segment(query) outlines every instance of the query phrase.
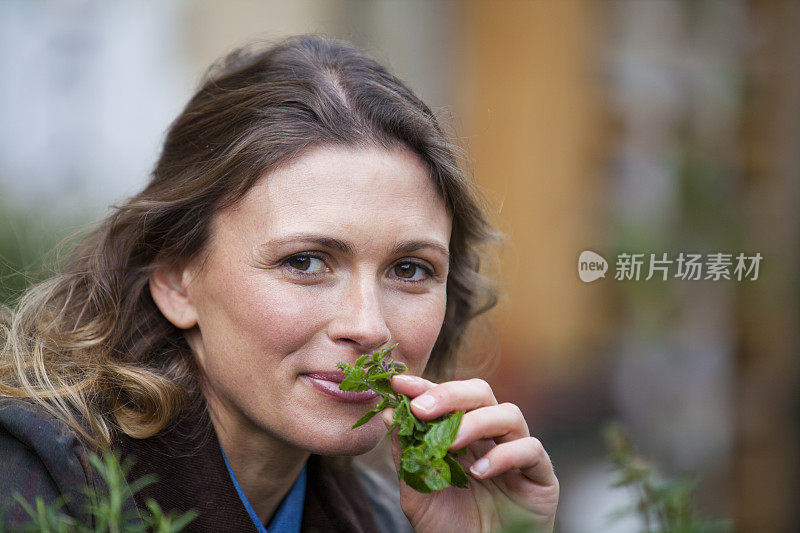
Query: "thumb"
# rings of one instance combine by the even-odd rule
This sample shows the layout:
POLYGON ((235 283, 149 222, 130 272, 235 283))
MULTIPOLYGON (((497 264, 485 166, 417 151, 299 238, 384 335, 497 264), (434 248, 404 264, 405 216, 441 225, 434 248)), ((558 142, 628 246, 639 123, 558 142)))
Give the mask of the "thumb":
MULTIPOLYGON (((399 470, 399 463, 401 450, 398 435, 395 429, 390 436, 392 454, 394 463, 396 469, 399 470)), ((392 426, 394 409, 385 409, 382 413, 382 419, 387 429, 392 426)))
MULTIPOLYGON (((426 501, 430 501, 429 495, 420 493, 413 489, 403 481, 399 481, 400 504, 402 509, 412 524, 416 524, 416 518, 420 513, 420 509, 424 508, 426 501)), ((396 471, 399 473, 399 467, 401 452, 398 431, 396 427, 390 436, 392 455, 396 471)), ((382 419, 387 428, 391 427, 393 420, 393 409, 385 409, 382 414, 382 419)))

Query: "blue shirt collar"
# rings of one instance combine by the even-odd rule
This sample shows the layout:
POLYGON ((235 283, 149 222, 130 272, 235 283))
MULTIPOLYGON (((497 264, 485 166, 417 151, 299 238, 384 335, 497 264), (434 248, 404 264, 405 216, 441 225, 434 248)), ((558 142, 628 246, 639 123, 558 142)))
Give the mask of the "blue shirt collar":
POLYGON ((262 524, 246 497, 235 475, 232 470, 222 447, 220 446, 223 458, 234 486, 243 504, 259 533, 299 533, 301 525, 306 486, 306 465, 304 464, 298 476, 287 494, 277 509, 268 525, 262 524))

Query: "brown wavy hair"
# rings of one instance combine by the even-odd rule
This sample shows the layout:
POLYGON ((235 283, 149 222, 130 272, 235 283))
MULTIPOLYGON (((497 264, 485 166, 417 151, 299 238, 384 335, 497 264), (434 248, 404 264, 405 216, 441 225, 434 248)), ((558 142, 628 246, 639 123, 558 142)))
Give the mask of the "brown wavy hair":
POLYGON ((457 148, 449 142, 433 113, 408 87, 370 57, 345 42, 313 36, 299 36, 267 48, 252 46, 237 50, 211 67, 196 93, 169 128, 161 154, 147 188, 117 208, 75 247, 62 273, 29 289, 12 311, 6 309, 0 325, 3 344, 0 356, 0 396, 24 397, 36 401, 79 432, 91 445, 108 445, 115 429, 141 439, 155 434, 184 409, 188 398, 197 391, 197 368, 182 331, 167 321, 152 301, 148 284, 151 273, 160 266, 186 264, 204 252, 214 214, 237 203, 265 173, 321 144, 354 147, 405 147, 416 153, 426 165, 453 218, 445 320, 431 355, 427 373, 437 375, 453 362, 469 321, 495 304, 495 295, 479 270, 480 246, 496 236, 484 213, 478 192, 457 163, 457 148))

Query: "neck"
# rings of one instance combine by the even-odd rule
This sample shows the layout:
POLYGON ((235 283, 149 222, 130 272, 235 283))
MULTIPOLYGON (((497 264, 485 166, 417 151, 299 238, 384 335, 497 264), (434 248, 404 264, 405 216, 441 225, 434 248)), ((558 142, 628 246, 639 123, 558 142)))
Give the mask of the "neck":
POLYGON ((290 445, 254 426, 251 421, 239 419, 221 405, 217 399, 207 396, 210 416, 222 448, 235 475, 248 501, 262 522, 267 524, 290 489, 310 454, 304 450, 290 445))

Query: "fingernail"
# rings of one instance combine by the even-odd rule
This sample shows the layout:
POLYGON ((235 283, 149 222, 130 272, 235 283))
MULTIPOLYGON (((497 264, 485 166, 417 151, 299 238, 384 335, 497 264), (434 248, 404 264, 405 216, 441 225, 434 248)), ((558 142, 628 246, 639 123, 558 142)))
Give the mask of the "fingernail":
POLYGON ((489 462, 486 458, 482 458, 477 461, 470 467, 470 471, 477 476, 481 476, 487 472, 490 466, 489 462))
POLYGON ((400 381, 409 383, 413 381, 416 379, 412 376, 406 375, 396 375, 391 379, 395 379, 400 381))
POLYGON ((424 394, 414 399, 411 403, 412 407, 414 407, 423 411, 430 411, 433 407, 437 401, 431 396, 426 394, 424 394))

